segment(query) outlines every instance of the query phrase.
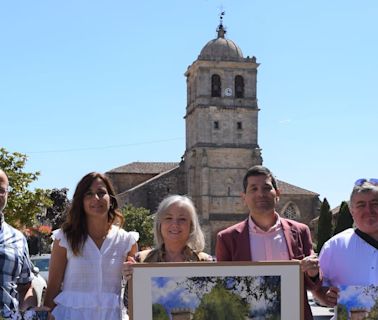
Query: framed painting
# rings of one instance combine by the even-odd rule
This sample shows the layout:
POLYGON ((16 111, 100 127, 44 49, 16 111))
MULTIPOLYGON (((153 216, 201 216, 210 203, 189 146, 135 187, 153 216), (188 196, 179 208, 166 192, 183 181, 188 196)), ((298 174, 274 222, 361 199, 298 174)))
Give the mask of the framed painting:
POLYGON ((371 286, 340 286, 339 288, 340 290, 338 299, 338 303, 335 314, 337 320, 362 319, 378 319, 378 286, 369 285, 371 286))
POLYGON ((230 262, 168 263, 134 264, 132 280, 129 284, 129 316, 131 320, 190 320, 223 319, 227 313, 227 319, 240 320, 250 319, 261 320, 303 320, 303 296, 304 292, 303 283, 303 275, 298 261, 286 261, 284 262, 230 262))

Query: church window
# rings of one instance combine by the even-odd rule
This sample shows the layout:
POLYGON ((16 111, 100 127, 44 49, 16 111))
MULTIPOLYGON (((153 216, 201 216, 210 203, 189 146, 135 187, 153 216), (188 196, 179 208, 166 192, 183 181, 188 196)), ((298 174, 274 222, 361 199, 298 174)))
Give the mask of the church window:
POLYGON ((214 97, 220 97, 221 95, 221 79, 219 75, 215 74, 213 74, 211 80, 211 96, 214 97))
POLYGON ((214 127, 214 129, 219 129, 219 122, 218 121, 214 121, 214 125, 213 123, 214 127))
POLYGON ((242 122, 238 121, 240 122, 237 122, 237 128, 238 130, 242 130, 242 122))
POLYGON ((283 212, 283 215, 285 218, 294 219, 294 220, 298 218, 299 216, 299 210, 297 206, 293 203, 291 201, 286 207, 283 212))
POLYGON ((238 98, 244 98, 244 80, 242 76, 238 75, 235 78, 235 97, 238 98))

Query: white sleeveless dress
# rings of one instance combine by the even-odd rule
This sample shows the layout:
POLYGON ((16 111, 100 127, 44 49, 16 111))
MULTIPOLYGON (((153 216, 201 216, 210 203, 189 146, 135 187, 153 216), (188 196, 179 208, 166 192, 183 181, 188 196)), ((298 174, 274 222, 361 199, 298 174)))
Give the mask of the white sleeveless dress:
POLYGON ((67 263, 63 283, 62 290, 53 301, 57 304, 52 313, 56 320, 118 320, 121 318, 120 302, 122 271, 122 266, 125 259, 132 246, 139 239, 139 234, 135 232, 128 232, 116 226, 112 226, 100 250, 89 236, 83 246, 82 255, 75 256, 72 251, 62 230, 60 229, 54 231, 53 238, 60 240, 60 245, 67 249, 67 263))

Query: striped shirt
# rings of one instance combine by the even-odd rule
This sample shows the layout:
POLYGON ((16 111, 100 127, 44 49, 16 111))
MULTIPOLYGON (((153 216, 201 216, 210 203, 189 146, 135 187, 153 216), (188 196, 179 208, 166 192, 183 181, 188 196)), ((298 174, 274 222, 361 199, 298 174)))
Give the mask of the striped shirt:
POLYGON ((0 211, 0 292, 0 315, 6 316, 10 313, 17 312, 19 304, 18 299, 17 284, 27 284, 33 279, 31 262, 30 261, 27 242, 24 236, 21 232, 7 224, 4 220, 4 215, 0 211))

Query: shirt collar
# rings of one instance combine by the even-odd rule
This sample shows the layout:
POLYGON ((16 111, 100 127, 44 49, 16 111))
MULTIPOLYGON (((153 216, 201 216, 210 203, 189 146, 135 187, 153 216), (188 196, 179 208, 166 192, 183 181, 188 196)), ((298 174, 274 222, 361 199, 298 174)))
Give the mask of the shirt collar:
POLYGON ((275 213, 276 219, 275 224, 266 231, 263 230, 257 225, 255 223, 251 217, 251 216, 249 217, 248 222, 250 232, 255 233, 266 233, 275 232, 281 229, 281 219, 278 213, 276 211, 275 213))
POLYGON ((358 229, 356 229, 355 232, 359 237, 372 246, 376 249, 378 249, 378 241, 373 238, 369 235, 365 233, 358 229))

